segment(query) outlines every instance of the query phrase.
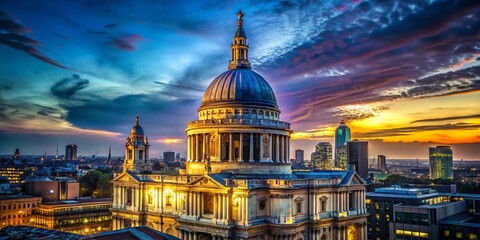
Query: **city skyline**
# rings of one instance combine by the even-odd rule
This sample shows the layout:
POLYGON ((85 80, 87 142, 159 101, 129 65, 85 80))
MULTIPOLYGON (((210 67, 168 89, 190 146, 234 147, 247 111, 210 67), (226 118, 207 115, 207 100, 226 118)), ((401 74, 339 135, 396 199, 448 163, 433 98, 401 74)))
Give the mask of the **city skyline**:
POLYGON ((240 9, 249 17, 245 19, 251 48, 252 69, 262 74, 276 91, 278 103, 283 111, 282 120, 290 122, 295 133, 292 137, 290 157, 294 157, 294 149, 300 148, 309 153, 318 142, 326 141, 333 142, 334 131, 341 119, 345 119, 352 132, 352 139, 369 140, 370 156, 385 155, 389 158, 428 158, 428 147, 451 144, 455 159, 480 160, 477 150, 480 146, 479 63, 480 3, 465 1, 432 1, 428 3, 356 1, 333 1, 310 4, 289 2, 252 4, 237 2, 218 4, 203 2, 185 4, 124 1, 123 5, 95 2, 43 4, 34 1, 0 3, 1 56, 0 79, 0 154, 12 154, 17 146, 23 154, 54 153, 57 145, 77 144, 79 155, 106 155, 111 145, 113 155, 123 155, 124 140, 136 114, 140 114, 140 122, 150 137, 152 157, 171 149, 185 156, 186 148, 185 126, 190 119, 194 119, 203 92, 218 72, 226 71, 232 30, 235 25, 230 16, 240 9))

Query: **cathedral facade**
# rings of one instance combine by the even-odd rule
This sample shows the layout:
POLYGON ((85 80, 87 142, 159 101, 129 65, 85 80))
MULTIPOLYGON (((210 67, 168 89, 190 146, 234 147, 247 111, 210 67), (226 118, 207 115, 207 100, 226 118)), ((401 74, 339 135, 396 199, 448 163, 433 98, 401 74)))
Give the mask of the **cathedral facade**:
POLYGON ((243 26, 243 14, 238 12, 238 27, 231 46, 232 56, 228 65, 228 70, 214 79, 205 92, 198 113, 198 120, 190 121, 186 130, 188 151, 186 169, 172 175, 153 172, 148 156, 149 144, 138 118, 127 139, 123 173, 116 175, 113 181, 114 189, 114 200, 112 209, 114 229, 144 225, 186 240, 269 239, 301 240, 314 239, 366 239, 366 226, 365 183, 354 171, 326 171, 292 172, 289 158, 291 129, 289 123, 280 121, 280 112, 273 90, 264 78, 252 70, 248 58, 247 38, 243 26))

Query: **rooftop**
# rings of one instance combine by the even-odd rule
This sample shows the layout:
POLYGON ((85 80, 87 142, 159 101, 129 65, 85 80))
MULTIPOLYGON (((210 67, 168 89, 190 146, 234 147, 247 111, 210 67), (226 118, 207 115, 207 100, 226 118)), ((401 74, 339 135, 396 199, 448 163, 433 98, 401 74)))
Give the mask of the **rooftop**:
POLYGON ((27 195, 22 195, 19 194, 15 195, 0 195, 0 200, 15 199, 21 199, 30 198, 34 198, 33 196, 27 195))

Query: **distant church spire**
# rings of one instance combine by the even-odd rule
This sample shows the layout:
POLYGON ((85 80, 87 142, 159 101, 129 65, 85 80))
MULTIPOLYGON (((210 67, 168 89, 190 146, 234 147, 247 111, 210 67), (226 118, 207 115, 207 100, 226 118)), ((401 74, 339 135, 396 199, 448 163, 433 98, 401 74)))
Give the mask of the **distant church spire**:
POLYGON ((251 67, 250 63, 248 59, 248 50, 247 39, 246 34, 243 28, 243 17, 244 15, 240 10, 237 14, 238 19, 237 21, 238 27, 234 37, 234 40, 231 46, 232 51, 232 55, 228 68, 229 70, 243 68, 250 69, 251 67))
POLYGON ((109 148, 108 159, 109 162, 111 159, 111 145, 109 148))

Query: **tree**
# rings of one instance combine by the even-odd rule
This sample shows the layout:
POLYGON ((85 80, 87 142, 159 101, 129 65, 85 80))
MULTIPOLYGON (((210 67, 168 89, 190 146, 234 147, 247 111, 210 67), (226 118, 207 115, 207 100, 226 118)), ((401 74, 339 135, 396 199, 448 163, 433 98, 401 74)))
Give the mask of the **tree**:
POLYGON ((103 173, 99 171, 91 171, 79 179, 81 191, 81 196, 83 197, 87 196, 100 197, 112 197, 113 191, 113 186, 111 182, 113 179, 113 174, 109 173, 103 173))

